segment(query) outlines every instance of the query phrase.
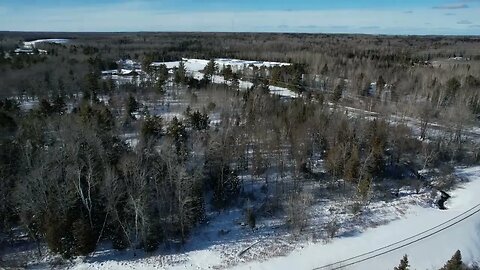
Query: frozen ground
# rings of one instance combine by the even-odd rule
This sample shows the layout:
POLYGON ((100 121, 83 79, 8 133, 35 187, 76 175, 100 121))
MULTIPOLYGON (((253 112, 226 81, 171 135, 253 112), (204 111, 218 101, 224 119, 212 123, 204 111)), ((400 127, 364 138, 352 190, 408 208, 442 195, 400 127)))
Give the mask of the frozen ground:
MULTIPOLYGON (((447 203, 448 210, 439 210, 433 207, 433 199, 429 190, 422 190, 418 195, 407 189, 402 189, 399 198, 391 201, 380 201, 369 204, 363 212, 355 214, 345 209, 345 202, 321 200, 314 206, 311 213, 313 218, 308 229, 300 238, 295 238, 285 230, 282 219, 261 218, 257 221, 258 229, 253 232, 241 224, 243 213, 239 210, 233 210, 220 213, 209 212, 209 225, 202 225, 195 230, 191 239, 186 245, 167 252, 162 250, 157 254, 132 256, 131 252, 118 253, 107 249, 84 262, 78 262, 73 265, 74 269, 236 269, 311 269, 346 259, 399 241, 446 222, 437 228, 444 230, 420 241, 386 254, 350 266, 345 269, 381 269, 393 269, 404 254, 408 254, 413 269, 437 269, 447 261, 457 249, 461 250, 466 262, 476 261, 480 252, 480 212, 454 225, 455 222, 473 212, 463 213, 480 203, 480 199, 475 192, 480 189, 480 167, 458 169, 457 174, 467 180, 449 194, 453 196, 447 203), (323 241, 324 225, 334 219, 342 226, 337 237, 329 241, 323 241), (459 215, 457 219, 445 222, 459 215)), ((388 248, 397 248, 411 241, 417 240, 435 231, 433 230, 388 248)), ((384 249, 343 263, 348 264, 387 251, 384 249)), ((335 269, 340 264, 330 267, 321 269, 335 269)))

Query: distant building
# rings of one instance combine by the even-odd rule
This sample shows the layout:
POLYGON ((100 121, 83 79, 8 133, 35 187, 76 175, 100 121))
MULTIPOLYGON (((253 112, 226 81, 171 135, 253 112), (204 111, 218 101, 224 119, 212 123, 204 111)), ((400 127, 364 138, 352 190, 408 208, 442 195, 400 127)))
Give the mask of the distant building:
POLYGON ((120 60, 116 62, 117 64, 120 69, 133 70, 138 70, 142 68, 140 63, 134 61, 130 59, 125 59, 127 60, 120 60))
POLYGON ((25 54, 31 55, 35 54, 33 49, 25 48, 18 48, 14 50, 14 52, 16 55, 25 54))
POLYGON ((131 83, 138 85, 142 82, 147 75, 141 68, 141 64, 129 59, 121 60, 117 61, 118 69, 102 71, 102 79, 107 80, 113 80, 117 85, 121 85, 131 83))

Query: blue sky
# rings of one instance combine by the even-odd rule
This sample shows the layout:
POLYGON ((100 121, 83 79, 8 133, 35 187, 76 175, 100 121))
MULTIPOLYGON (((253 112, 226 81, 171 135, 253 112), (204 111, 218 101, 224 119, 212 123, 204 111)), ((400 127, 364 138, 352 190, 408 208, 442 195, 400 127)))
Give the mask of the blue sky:
POLYGON ((0 0, 0 30, 39 31, 225 31, 337 33, 401 34, 429 34, 480 35, 480 0, 338 0, 334 1, 316 0, 95 0, 45 0, 41 1, 27 0, 0 0))

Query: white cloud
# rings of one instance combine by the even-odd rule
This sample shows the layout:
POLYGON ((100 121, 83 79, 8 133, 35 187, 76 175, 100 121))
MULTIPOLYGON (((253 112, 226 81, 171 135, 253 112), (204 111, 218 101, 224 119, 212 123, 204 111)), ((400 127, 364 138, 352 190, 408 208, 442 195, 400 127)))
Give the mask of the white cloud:
POLYGON ((468 20, 461 20, 457 22, 457 24, 461 24, 468 25, 472 24, 472 22, 468 20))
POLYGON ((449 4, 451 5, 446 5, 434 6, 433 9, 465 9, 470 7, 466 4, 449 4))

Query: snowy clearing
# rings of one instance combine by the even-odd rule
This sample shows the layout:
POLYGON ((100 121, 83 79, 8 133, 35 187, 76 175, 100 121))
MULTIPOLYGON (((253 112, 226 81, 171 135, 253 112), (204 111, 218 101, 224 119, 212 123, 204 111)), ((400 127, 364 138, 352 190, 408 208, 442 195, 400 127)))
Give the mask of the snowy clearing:
MULTIPOLYGON (((234 59, 218 58, 214 59, 215 63, 218 67, 221 72, 225 66, 230 66, 234 72, 248 68, 250 68, 254 66, 258 68, 263 67, 286 66, 290 65, 290 63, 286 63, 266 61, 257 61, 234 59)), ((184 64, 186 69, 191 72, 203 70, 208 64, 209 60, 201 59, 195 59, 183 58, 182 61, 184 64)), ((150 65, 153 67, 157 67, 163 64, 169 69, 177 68, 181 61, 171 61, 169 62, 154 62, 150 65)))
POLYGON ((61 44, 65 44, 69 42, 69 39, 37 39, 39 40, 28 41, 24 42, 24 47, 35 48, 37 43, 48 43, 61 44))

